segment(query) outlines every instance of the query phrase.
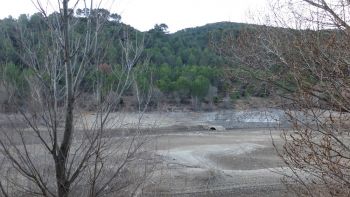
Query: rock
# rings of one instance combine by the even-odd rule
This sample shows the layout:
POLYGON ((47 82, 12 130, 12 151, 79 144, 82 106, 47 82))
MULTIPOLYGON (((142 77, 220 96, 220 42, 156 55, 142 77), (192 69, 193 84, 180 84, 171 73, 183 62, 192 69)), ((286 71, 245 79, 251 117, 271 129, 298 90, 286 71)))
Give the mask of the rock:
POLYGON ((223 126, 217 125, 206 125, 205 124, 204 129, 214 131, 222 131, 226 130, 223 126))

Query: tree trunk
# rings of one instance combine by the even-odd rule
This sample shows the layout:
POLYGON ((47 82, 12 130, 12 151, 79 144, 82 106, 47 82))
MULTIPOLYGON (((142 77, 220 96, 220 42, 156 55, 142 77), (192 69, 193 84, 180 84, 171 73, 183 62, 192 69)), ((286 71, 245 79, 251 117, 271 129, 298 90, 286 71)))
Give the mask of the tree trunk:
POLYGON ((66 106, 65 119, 64 136, 58 152, 57 151, 57 156, 55 161, 57 185, 58 185, 58 197, 67 197, 69 193, 70 188, 69 177, 67 177, 67 172, 66 165, 74 130, 73 120, 74 100, 73 81, 73 77, 70 59, 69 33, 69 27, 68 0, 63 0, 63 24, 64 46, 64 59, 66 83, 66 98, 67 102, 66 106))

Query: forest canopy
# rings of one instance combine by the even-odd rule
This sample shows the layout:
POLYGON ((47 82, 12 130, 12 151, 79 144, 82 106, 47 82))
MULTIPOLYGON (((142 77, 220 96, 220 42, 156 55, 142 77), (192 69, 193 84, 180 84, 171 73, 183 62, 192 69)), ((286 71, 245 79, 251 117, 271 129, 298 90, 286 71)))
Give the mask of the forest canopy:
MULTIPOLYGON (((160 92, 164 101, 179 104, 192 102, 195 106, 202 102, 216 104, 226 97, 234 99, 250 96, 267 96, 259 93, 261 88, 253 84, 242 82, 237 79, 231 81, 234 87, 229 90, 228 83, 223 80, 224 67, 228 64, 232 64, 221 57, 211 45, 211 40, 226 34, 237 35, 245 24, 225 22, 210 24, 200 27, 184 29, 174 33, 168 33, 166 24, 156 24, 153 29, 142 33, 136 29, 121 22, 121 16, 116 13, 111 13, 105 9, 79 9, 69 11, 71 19, 76 27, 72 38, 78 40, 83 39, 87 20, 91 20, 95 28, 101 28, 99 42, 101 47, 96 52, 101 59, 89 59, 91 65, 95 62, 104 62, 104 64, 116 67, 123 64, 123 56, 122 45, 125 40, 131 40, 136 43, 141 40, 144 44, 143 60, 149 63, 148 72, 137 72, 136 82, 142 87, 149 85, 151 79, 155 92, 160 92), (104 20, 103 24, 97 23, 104 20)), ((20 85, 23 90, 21 94, 25 95, 26 75, 30 75, 30 70, 27 65, 30 58, 23 58, 24 51, 27 45, 40 50, 45 50, 44 42, 50 45, 50 40, 45 40, 50 32, 50 28, 59 28, 47 25, 47 20, 53 20, 58 13, 53 13, 47 17, 39 13, 29 15, 22 14, 17 19, 10 17, 0 20, 0 71, 3 79, 11 78, 9 82, 16 86, 20 85), (17 77, 9 77, 13 74, 17 77)), ((82 83, 85 93, 93 93, 92 80, 97 80, 100 71, 96 63, 95 71, 86 75, 82 83)), ((117 80, 114 76, 107 72, 102 73, 106 79, 104 85, 108 87, 117 80)), ((44 59, 36 56, 36 64, 42 64, 44 59)), ((127 92, 132 95, 132 86, 127 92)), ((137 62, 142 65, 145 62, 137 62)))

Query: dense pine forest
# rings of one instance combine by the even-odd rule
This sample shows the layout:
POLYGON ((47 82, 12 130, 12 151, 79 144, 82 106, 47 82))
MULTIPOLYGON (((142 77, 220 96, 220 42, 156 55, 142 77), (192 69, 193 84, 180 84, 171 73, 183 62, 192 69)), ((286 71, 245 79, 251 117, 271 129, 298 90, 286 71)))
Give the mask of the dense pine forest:
MULTIPOLYGON (((94 28, 100 28, 97 41, 99 46, 94 50, 98 58, 88 60, 93 69, 89 70, 81 83, 84 95, 90 98, 103 97, 104 92, 108 92, 119 79, 118 74, 111 72, 111 67, 116 68, 124 63, 123 57, 127 52, 123 50, 123 45, 130 43, 134 45, 143 45, 143 52, 137 63, 133 83, 128 86, 125 97, 121 99, 120 104, 126 106, 136 107, 133 101, 138 97, 142 97, 149 106, 155 108, 161 105, 182 106, 188 106, 192 109, 197 110, 203 109, 208 110, 218 107, 224 107, 238 99, 243 99, 251 96, 266 97, 269 93, 264 85, 256 85, 234 78, 230 80, 224 80, 227 66, 234 69, 234 63, 223 58, 212 43, 216 39, 226 34, 237 35, 246 24, 227 22, 214 23, 199 27, 185 29, 174 33, 168 33, 166 24, 156 24, 153 29, 142 33, 136 29, 121 22, 121 16, 103 9, 89 10, 79 10, 71 11, 71 19, 75 24, 74 33, 76 42, 83 42, 87 31, 85 23, 94 23, 94 28), (93 85, 93 80, 101 80, 100 86, 93 85), (83 14, 87 11, 91 12, 89 19, 83 14)), ((14 110, 7 104, 10 99, 24 100, 29 89, 28 80, 32 74, 29 64, 36 65, 45 64, 45 57, 40 57, 40 51, 44 51, 47 45, 54 44, 49 41, 50 28, 61 28, 50 26, 48 20, 55 20, 57 12, 45 17, 39 13, 31 15, 20 15, 17 19, 10 17, 0 20, 0 70, 3 83, 10 84, 17 91, 9 92, 2 83, 0 100, 2 111, 9 111, 14 110), (36 56, 30 56, 31 50, 36 50, 36 56)), ((81 105, 89 110, 94 110, 93 99, 86 99, 81 105)))

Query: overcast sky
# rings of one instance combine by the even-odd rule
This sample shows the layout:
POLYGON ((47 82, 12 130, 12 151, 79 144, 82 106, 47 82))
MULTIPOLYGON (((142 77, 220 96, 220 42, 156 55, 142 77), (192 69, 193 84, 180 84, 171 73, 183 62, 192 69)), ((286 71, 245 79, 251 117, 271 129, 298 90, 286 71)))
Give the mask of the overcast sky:
MULTIPOLYGON (((164 23, 169 26, 169 31, 172 32, 185 28, 199 26, 209 23, 224 21, 243 22, 250 22, 251 20, 250 13, 258 14, 258 12, 264 12, 265 3, 269 0, 106 0, 101 7, 105 8, 122 16, 122 22, 130 25, 142 31, 148 30, 154 27, 155 24, 164 23)), ((0 0, 1 5, 0 10, 0 19, 10 15, 16 18, 21 14, 32 14, 36 12, 36 9, 31 0, 0 0)), ((46 0, 40 0, 45 6, 50 11, 56 7, 57 0, 51 0, 52 4, 48 4, 46 0)))

